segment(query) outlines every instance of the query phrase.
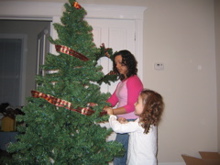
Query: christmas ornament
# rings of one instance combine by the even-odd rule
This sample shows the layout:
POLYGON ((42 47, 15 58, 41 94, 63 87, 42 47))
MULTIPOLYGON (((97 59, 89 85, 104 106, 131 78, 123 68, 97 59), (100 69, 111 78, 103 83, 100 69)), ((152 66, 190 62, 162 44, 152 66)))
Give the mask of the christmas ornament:
POLYGON ((73 56, 80 59, 80 60, 84 61, 88 61, 89 59, 85 56, 83 54, 79 53, 68 47, 63 45, 55 45, 56 51, 62 53, 72 56, 73 56))
POLYGON ((81 9, 82 8, 80 4, 78 2, 74 2, 73 4, 73 8, 74 7, 77 9, 81 9))

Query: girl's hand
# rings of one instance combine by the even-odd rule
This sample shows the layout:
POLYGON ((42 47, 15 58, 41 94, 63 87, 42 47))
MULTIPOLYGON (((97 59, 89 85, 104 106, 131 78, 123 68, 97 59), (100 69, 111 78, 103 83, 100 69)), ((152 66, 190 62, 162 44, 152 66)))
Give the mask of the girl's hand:
POLYGON ((125 119, 126 118, 121 117, 119 118, 118 119, 119 123, 124 124, 129 122, 125 119))
POLYGON ((113 115, 114 113, 112 107, 104 107, 104 109, 102 110, 106 111, 108 115, 113 115))

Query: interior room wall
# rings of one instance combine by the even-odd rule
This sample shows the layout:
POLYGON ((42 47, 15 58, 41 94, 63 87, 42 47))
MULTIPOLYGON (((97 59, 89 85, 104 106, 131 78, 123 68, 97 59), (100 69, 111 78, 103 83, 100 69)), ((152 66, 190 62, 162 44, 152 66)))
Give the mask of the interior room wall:
POLYGON ((215 27, 216 41, 216 45, 215 43, 216 49, 216 61, 217 75, 216 73, 217 77, 217 102, 218 118, 218 129, 217 127, 218 133, 218 150, 220 153, 220 19, 219 21, 220 15, 220 2, 219 0, 215 0, 215 27))
POLYGON ((27 36, 27 48, 26 67, 26 73, 25 78, 26 76, 25 85, 26 83, 25 92, 25 97, 27 97, 31 95, 31 90, 35 89, 35 82, 37 58, 37 35, 46 27, 50 24, 46 21, 23 21, 15 20, 17 21, 7 20, 3 20, 1 21, 0 22, 0 33, 13 34, 26 34, 27 36))
MULTIPOLYGON (((143 6, 147 8, 144 14, 144 58, 143 62, 144 78, 144 86, 157 91, 162 94, 166 105, 162 120, 159 127, 159 151, 158 156, 159 160, 159 164, 168 165, 180 165, 184 164, 180 154, 186 154, 198 157, 198 151, 217 151, 219 142, 218 134, 219 117, 217 109, 217 85, 219 85, 219 76, 217 84, 216 69, 219 73, 219 65, 216 66, 217 61, 219 61, 219 56, 216 56, 215 51, 219 52, 215 46, 215 33, 214 0, 134 0, 129 0, 123 1, 113 0, 109 1, 105 0, 78 0, 79 3, 84 4, 126 5, 137 6, 143 6), (154 63, 160 63, 164 64, 164 70, 158 71, 154 69, 154 63)), ((40 0, 37 2, 50 1, 63 3, 68 0, 40 0)))
POLYGON ((182 160, 180 154, 186 154, 199 157, 198 151, 217 151, 217 128, 216 73, 215 53, 214 12, 213 1, 205 0, 190 0, 182 1, 168 0, 164 1, 160 0, 146 4, 149 7, 145 14, 145 38, 144 43, 145 47, 144 60, 146 73, 144 79, 145 86, 159 91, 164 97, 166 106, 164 115, 159 130, 159 160, 163 162, 177 162, 182 160), (163 63, 165 68, 162 72, 154 70, 153 66, 155 62, 163 63))
POLYGON ((217 136, 217 119, 216 78, 215 47, 214 14, 214 5, 212 0, 159 0, 155 1, 151 0, 144 0, 131 1, 133 0, 121 1, 85 0, 81 0, 80 3, 87 3, 119 5, 128 5, 145 6, 147 9, 144 15, 144 83, 146 88, 154 89, 162 94, 164 98, 166 106, 162 121, 159 128, 159 152, 158 154, 159 162, 170 164, 184 161, 180 154, 188 154, 194 156, 199 157, 198 151, 217 151, 217 145, 218 141, 217 136), (154 69, 154 63, 164 63, 164 70, 158 71, 154 69))

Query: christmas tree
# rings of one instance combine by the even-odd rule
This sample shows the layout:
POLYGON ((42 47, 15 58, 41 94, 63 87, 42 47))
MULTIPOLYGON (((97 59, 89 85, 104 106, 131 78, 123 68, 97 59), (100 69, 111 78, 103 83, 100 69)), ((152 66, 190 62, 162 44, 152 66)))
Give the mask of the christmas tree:
MULTIPOLYGON (((42 67, 45 75, 39 75, 36 79, 38 85, 37 89, 32 91, 32 97, 28 97, 28 104, 22 109, 25 114, 24 116, 20 116, 16 119, 25 123, 18 127, 19 135, 17 136, 18 142, 9 145, 8 152, 13 153, 13 160, 17 164, 55 164, 59 165, 63 164, 86 165, 98 165, 107 164, 116 156, 123 152, 121 144, 113 141, 106 141, 106 139, 112 132, 112 130, 100 126, 99 122, 107 120, 107 115, 103 116, 102 111, 103 107, 107 105, 106 101, 109 96, 109 93, 101 93, 99 84, 102 80, 107 83, 109 82, 102 72, 102 67, 97 65, 97 61, 100 57, 105 56, 111 57, 111 49, 107 49, 103 47, 97 48, 93 42, 92 28, 84 19, 86 12, 75 0, 71 0, 64 5, 66 10, 61 18, 61 24, 55 23, 54 27, 57 31, 59 38, 55 40, 50 37, 50 41, 55 47, 59 55, 47 54, 45 63, 42 67)), ((112 76, 110 79, 114 79, 112 76)))

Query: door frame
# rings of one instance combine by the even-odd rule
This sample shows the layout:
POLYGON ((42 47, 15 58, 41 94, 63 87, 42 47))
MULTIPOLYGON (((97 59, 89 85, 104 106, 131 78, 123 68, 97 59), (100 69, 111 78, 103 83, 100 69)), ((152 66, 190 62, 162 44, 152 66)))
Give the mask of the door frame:
MULTIPOLYGON (((48 2, 38 2, 16 1, 4 1, 0 3, 0 19, 5 19, 28 20, 45 20, 52 21, 50 28, 50 34, 54 39, 59 38, 55 30, 52 25, 54 23, 59 23, 61 17, 64 10, 64 3, 48 2)), ((143 80, 143 14, 147 7, 137 6, 131 6, 109 5, 83 4, 80 5, 84 7, 88 14, 85 18, 93 18, 116 19, 131 19, 135 21, 136 34, 135 39, 136 37, 135 49, 136 49, 134 53, 136 56, 138 63, 138 67, 139 71, 138 73, 139 77, 143 80)), ((55 46, 50 46, 50 53, 56 54, 55 46)))
POLYGON ((37 38, 37 64, 36 73, 37 75, 41 75, 43 76, 45 75, 44 70, 41 69, 40 66, 45 64, 45 57, 46 55, 49 51, 49 40, 48 42, 47 37, 49 37, 49 27, 44 28, 38 35, 37 38))

